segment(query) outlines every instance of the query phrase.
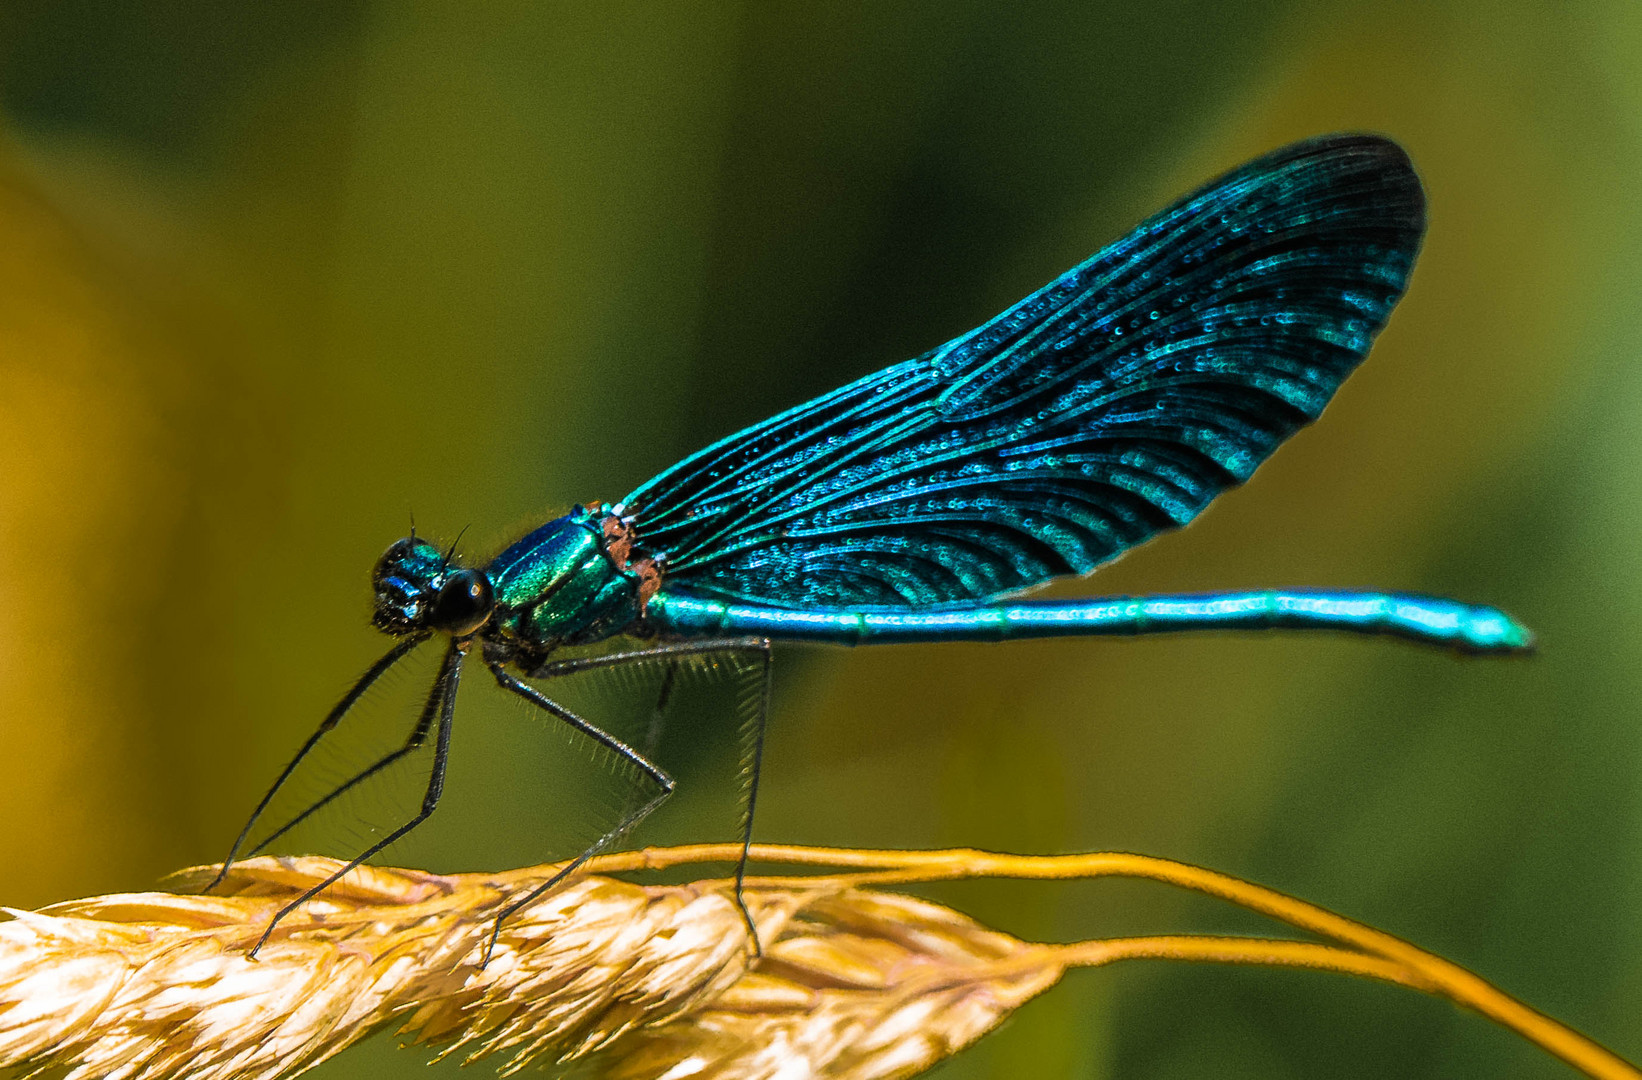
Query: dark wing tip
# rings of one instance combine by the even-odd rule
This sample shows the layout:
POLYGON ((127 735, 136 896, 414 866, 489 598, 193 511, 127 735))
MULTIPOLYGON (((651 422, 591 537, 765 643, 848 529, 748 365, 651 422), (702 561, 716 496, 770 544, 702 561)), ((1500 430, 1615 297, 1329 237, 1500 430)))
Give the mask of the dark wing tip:
POLYGON ((1278 149, 1239 168, 1236 172, 1253 171, 1289 163, 1306 164, 1327 171, 1336 182, 1358 177, 1371 182, 1383 200, 1384 209, 1399 218, 1401 224, 1423 234, 1426 223, 1427 206, 1424 188, 1407 151, 1390 137, 1373 133, 1344 132, 1324 135, 1302 140, 1278 149))

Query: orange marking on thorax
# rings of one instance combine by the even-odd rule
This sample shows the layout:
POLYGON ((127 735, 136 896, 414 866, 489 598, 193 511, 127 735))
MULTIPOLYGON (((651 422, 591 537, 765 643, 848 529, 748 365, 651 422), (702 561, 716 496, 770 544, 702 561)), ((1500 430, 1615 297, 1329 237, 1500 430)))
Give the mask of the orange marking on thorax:
POLYGON ((633 531, 630 525, 614 514, 607 514, 599 521, 606 554, 618 569, 638 577, 637 595, 641 614, 650 599, 654 596, 661 586, 662 575, 661 570, 654 559, 646 557, 632 560, 633 531))

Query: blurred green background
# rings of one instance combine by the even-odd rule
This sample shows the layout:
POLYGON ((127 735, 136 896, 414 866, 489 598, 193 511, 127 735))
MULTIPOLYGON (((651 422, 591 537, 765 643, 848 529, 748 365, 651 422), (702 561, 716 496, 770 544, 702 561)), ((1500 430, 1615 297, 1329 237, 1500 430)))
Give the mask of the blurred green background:
MULTIPOLYGON (((1389 642, 1274 636, 782 652, 758 835, 778 841, 1050 851, 1120 848, 1200 862, 1325 904, 1440 951, 1633 1058, 1642 1057, 1642 178, 1642 8, 1634 0, 1206 3, 431 3, 7 0, 0 8, 0 652, 0 900, 14 907, 149 885, 171 868, 217 859, 280 764, 383 642, 367 625, 369 566, 408 523, 482 555, 571 501, 614 497, 705 441, 968 329, 1212 174, 1291 139, 1344 128, 1385 131, 1408 146, 1431 193, 1431 232, 1412 287, 1374 353, 1319 422, 1195 523, 1056 595, 1274 586, 1368 586, 1432 591, 1506 606, 1540 632, 1543 652, 1530 662, 1470 662, 1389 642)), ((939 1073, 956 1077, 1554 1077, 1567 1070, 1478 1018, 1401 990, 1308 973, 1138 966, 1076 975, 939 1073)), ((446 870, 529 863, 560 852, 531 788, 597 785, 584 756, 535 752, 518 709, 473 676, 463 692, 450 797, 423 849, 446 870)), ((1260 925, 1149 886, 998 885, 940 894, 1006 930, 1044 937, 1260 925)), ((705 791, 736 750, 733 727, 705 705, 678 718, 662 756, 705 791)), ((379 1037, 314 1076, 424 1076, 421 1054, 379 1037)), ((725 836, 731 812, 705 797, 661 812, 637 841, 725 836)))

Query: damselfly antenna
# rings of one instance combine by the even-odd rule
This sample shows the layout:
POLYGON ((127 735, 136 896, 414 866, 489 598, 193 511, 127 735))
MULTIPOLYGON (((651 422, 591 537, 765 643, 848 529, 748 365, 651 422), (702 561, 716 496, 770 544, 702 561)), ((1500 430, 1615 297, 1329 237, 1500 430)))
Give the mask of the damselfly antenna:
POLYGON ((461 539, 471 525, 465 525, 459 532, 457 537, 451 544, 444 557, 444 568, 448 568, 461 539))

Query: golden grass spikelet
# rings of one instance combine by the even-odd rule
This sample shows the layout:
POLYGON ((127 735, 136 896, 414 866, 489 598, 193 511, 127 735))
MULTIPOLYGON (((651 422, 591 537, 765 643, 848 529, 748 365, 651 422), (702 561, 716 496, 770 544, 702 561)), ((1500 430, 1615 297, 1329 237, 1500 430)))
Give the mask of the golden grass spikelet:
MULTIPOLYGON (((299 1073, 395 1019, 425 1039, 473 1046, 477 1055, 513 1049, 516 1065, 547 1052, 565 1060, 602 1047, 635 1024, 663 1021, 735 981, 745 969, 744 929, 733 904, 717 891, 682 887, 641 887, 607 878, 584 878, 530 906, 505 925, 488 967, 476 966, 496 909, 540 881, 543 873, 446 876, 373 868, 348 880, 285 920, 251 963, 243 956, 280 905, 337 869, 333 859, 260 859, 237 865, 220 896, 128 894, 71 902, 0 925, 0 1044, 0 1064, 50 1062, 71 1066, 68 1078, 268 1078, 299 1073)), ((774 933, 795 900, 790 896, 757 897, 760 923, 774 933)))
POLYGON ((898 895, 854 889, 815 897, 796 911, 781 937, 769 947, 762 964, 720 996, 668 1024, 640 1029, 603 1061, 601 1075, 616 1080, 654 1080, 687 1077, 734 1078, 812 1076, 854 1080, 915 1075, 981 1037, 1017 1007, 1058 982, 1065 967, 1056 952, 989 930, 947 908, 898 895))
MULTIPOLYGON (((384 1026, 469 1061, 502 1053, 509 1073, 531 1062, 582 1063, 618 1080, 884 1080, 914 1075, 975 1040, 1071 968, 1145 957, 1307 967, 1387 980, 1448 998, 1497 1021, 1595 1078, 1642 1080, 1641 1072, 1596 1044, 1444 960, 1383 933, 1270 890, 1185 864, 1119 853, 1033 858, 972 852, 877 852, 758 846, 754 858, 833 870, 813 876, 749 879, 746 898, 765 952, 754 962, 728 880, 644 886, 591 873, 656 869, 735 857, 738 846, 704 845, 606 856, 505 922, 488 965, 478 966, 497 912, 550 877, 557 867, 446 876, 408 870, 362 868, 282 922, 252 962, 244 956, 278 908, 338 868, 324 858, 255 859, 234 866, 222 895, 121 894, 59 904, 0 924, 0 1066, 48 1069, 71 1080, 218 1080, 294 1076, 384 1026), (1191 936, 1117 938, 1058 945, 1025 943, 943 907, 875 887, 980 876, 1062 879, 1120 876, 1150 878, 1238 903, 1323 939, 1316 941, 1191 936)), ((179 874, 182 883, 203 885, 214 869, 179 874)))
POLYGON ((125 894, 64 903, 0 926, 0 1064, 68 1065, 67 1077, 215 1080, 287 1076, 312 1066, 391 1021, 404 1033, 475 1059, 507 1051, 509 1072, 540 1058, 562 1063, 620 1044, 604 1067, 616 1076, 768 1076, 808 1061, 807 1075, 866 1077, 911 1075, 980 1036, 1009 1011, 1059 979, 1058 964, 998 965, 1035 949, 936 905, 821 880, 748 890, 747 899, 768 951, 751 975, 745 930, 725 882, 643 887, 605 877, 585 877, 542 898, 505 923, 488 966, 476 966, 496 910, 545 878, 552 868, 501 875, 440 875, 371 868, 285 920, 251 963, 242 956, 279 905, 336 869, 332 859, 255 859, 236 867, 220 896, 125 894))

